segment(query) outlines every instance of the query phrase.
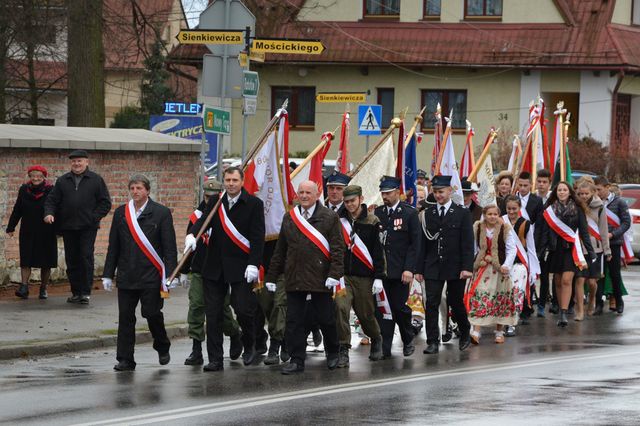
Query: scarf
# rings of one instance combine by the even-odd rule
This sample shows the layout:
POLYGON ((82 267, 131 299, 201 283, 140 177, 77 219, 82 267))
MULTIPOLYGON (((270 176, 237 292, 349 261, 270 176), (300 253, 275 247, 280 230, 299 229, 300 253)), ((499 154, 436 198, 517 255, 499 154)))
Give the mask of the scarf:
POLYGON ((33 185, 30 181, 26 185, 26 192, 35 200, 37 200, 44 196, 49 189, 53 186, 45 180, 40 185, 33 185))

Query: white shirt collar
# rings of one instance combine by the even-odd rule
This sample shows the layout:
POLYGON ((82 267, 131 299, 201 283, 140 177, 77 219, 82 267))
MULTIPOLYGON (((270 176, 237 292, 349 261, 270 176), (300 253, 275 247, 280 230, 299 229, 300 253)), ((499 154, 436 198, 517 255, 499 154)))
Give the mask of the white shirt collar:
POLYGON ((608 204, 614 199, 615 195, 613 192, 609 192, 609 194, 606 200, 607 205, 608 204))
POLYGON ((391 210, 395 212, 399 205, 400 201, 399 199, 393 206, 389 207, 387 207, 387 211, 388 213, 390 209, 391 210))
POLYGON ((330 202, 328 202, 328 208, 329 208, 334 211, 333 206, 335 206, 335 211, 339 210, 343 204, 342 200, 339 204, 333 204, 330 202))
POLYGON ((300 204, 299 207, 300 212, 303 216, 305 210, 308 212, 309 218, 312 216, 315 210, 316 206, 315 202, 312 206, 307 209, 303 208, 300 204))
POLYGON ((449 210, 452 204, 452 200, 451 199, 446 203, 444 205, 438 203, 437 206, 437 211, 439 215, 440 213, 442 205, 443 206, 445 207, 445 214, 449 210))
POLYGON ((234 205, 238 200, 241 194, 241 192, 234 197, 230 197, 228 193, 226 194, 228 203, 231 204, 232 201, 234 205))
POLYGON ((546 191, 548 192, 544 195, 540 194, 541 193, 537 191, 537 195, 542 199, 543 203, 546 203, 547 199, 548 200, 550 193, 550 191, 546 191))
POLYGON ((142 212, 143 212, 147 205, 149 201, 148 197, 147 200, 140 209, 136 210, 136 218, 138 218, 142 212))
POLYGON ((518 195, 522 201, 523 207, 528 203, 529 197, 531 193, 530 191, 526 196, 522 196, 518 191, 518 195))

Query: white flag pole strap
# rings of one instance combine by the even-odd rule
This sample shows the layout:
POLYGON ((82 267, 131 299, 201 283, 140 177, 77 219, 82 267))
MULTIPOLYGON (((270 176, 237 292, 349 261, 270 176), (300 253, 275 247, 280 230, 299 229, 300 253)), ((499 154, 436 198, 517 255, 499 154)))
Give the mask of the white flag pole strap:
POLYGON ((248 254, 250 250, 250 244, 249 240, 240 233, 229 218, 224 204, 221 205, 219 209, 220 215, 220 219, 223 229, 229 238, 243 251, 248 254))
POLYGON ((302 216, 297 208, 290 209, 292 219, 300 231, 320 249, 327 259, 330 259, 330 248, 329 243, 325 237, 316 229, 302 216))
POLYGON ((376 299, 376 303, 379 310, 383 316, 383 319, 390 320, 392 319, 392 314, 385 290, 383 290, 375 295, 376 299))
POLYGON ((578 233, 574 231, 556 216, 551 206, 550 206, 544 211, 543 215, 549 226, 562 238, 566 241, 574 244, 572 251, 572 256, 575 264, 580 270, 584 269, 587 265, 582 251, 582 247, 579 235, 578 233))
POLYGON ((162 291, 167 292, 165 267, 164 263, 140 227, 137 218, 133 200, 130 200, 125 210, 125 219, 134 240, 143 253, 158 271, 161 278, 161 283, 162 291))
POLYGON ((358 259, 368 268, 373 271, 374 269, 373 261, 369 251, 365 244, 357 234, 353 234, 353 239, 351 238, 352 228, 350 223, 345 217, 340 219, 342 225, 343 237, 347 246, 358 259))

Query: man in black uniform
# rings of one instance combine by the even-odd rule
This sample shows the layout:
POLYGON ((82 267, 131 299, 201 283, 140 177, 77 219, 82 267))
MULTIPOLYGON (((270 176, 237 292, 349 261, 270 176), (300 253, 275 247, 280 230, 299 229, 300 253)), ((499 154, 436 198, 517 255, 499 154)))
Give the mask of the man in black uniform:
POLYGON ((406 304, 411 284, 418 267, 418 257, 420 241, 420 227, 416 210, 408 204, 400 201, 399 189, 401 180, 390 176, 383 176, 379 186, 384 205, 376 208, 375 213, 380 221, 387 264, 387 277, 383 282, 384 287, 392 313, 393 320, 384 320, 378 311, 376 313, 380 326, 383 342, 383 358, 391 358, 391 348, 396 323, 398 325, 403 343, 403 356, 410 356, 415 350, 413 342, 415 333, 411 325, 411 310, 406 304))
POLYGON ((162 312, 163 302, 161 296, 162 282, 170 272, 175 269, 177 256, 175 233, 171 212, 168 208, 149 199, 150 183, 144 175, 134 175, 129 182, 130 202, 117 208, 114 213, 109 239, 109 244, 102 281, 105 290, 112 291, 112 281, 117 269, 118 302, 119 314, 117 348, 117 365, 113 368, 118 371, 130 371, 135 369, 134 351, 136 318, 135 313, 138 302, 141 302, 141 314, 146 319, 153 338, 153 346, 159 355, 159 364, 164 365, 170 361, 169 349, 170 343, 166 331, 162 312))
POLYGON ((437 204, 425 209, 425 224, 423 228, 419 259, 422 272, 416 278, 420 281, 425 280, 427 343, 426 354, 435 354, 439 352, 440 334, 438 322, 438 310, 444 285, 447 284, 447 300, 458 326, 460 333, 459 349, 466 350, 470 343, 470 325, 463 300, 466 280, 472 276, 474 249, 474 241, 470 211, 452 202, 451 197, 452 189, 450 185, 451 177, 440 175, 433 178, 432 185, 437 204))
POLYGON ((44 211, 44 222, 51 224, 55 222, 56 230, 62 233, 64 245, 67 273, 71 286, 72 296, 67 299, 67 303, 84 304, 89 303, 94 274, 94 245, 100 221, 111 210, 111 201, 107 187, 102 177, 88 169, 88 153, 84 150, 75 150, 68 156, 71 160, 71 171, 58 178, 53 189, 45 202, 44 211))
MULTIPOLYGON (((265 227, 263 202, 258 198, 247 193, 243 188, 244 172, 239 167, 229 167, 223 173, 225 193, 222 197, 222 203, 207 227, 212 230, 202 271, 204 286, 207 339, 208 364, 204 366, 204 371, 223 371, 223 311, 225 298, 231 286, 231 303, 241 327, 244 350, 242 357, 245 365, 251 365, 256 358, 255 341, 255 317, 257 302, 252 283, 258 280, 258 267, 261 263, 263 255, 265 227)), ((185 240, 185 248, 196 249, 197 243, 194 237, 202 227, 204 220, 217 202, 220 196, 212 196, 209 201, 200 219, 194 224, 185 240)))
POLYGON ((328 176, 326 185, 327 189, 327 198, 326 207, 337 213, 339 209, 343 206, 343 192, 345 188, 349 183, 351 178, 346 175, 336 171, 335 171, 330 175, 328 176))

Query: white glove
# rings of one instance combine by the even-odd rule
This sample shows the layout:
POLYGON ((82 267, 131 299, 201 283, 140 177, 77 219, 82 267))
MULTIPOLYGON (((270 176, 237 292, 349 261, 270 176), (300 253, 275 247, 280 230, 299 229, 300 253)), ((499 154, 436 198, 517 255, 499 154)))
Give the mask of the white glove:
POLYGON ((383 287, 383 283, 381 279, 375 279, 373 283, 372 290, 372 292, 374 295, 382 292, 384 288, 383 287))
POLYGON ((193 253, 196 249, 197 243, 196 237, 192 234, 188 234, 185 238, 185 246, 183 254, 186 254, 190 249, 193 253))
POLYGON ((339 280, 334 279, 330 277, 328 277, 325 283, 325 286, 329 289, 333 289, 339 285, 339 280))
POLYGON ((264 284, 266 285, 265 286, 269 292, 275 292, 276 290, 276 283, 268 282, 264 284))
POLYGON ((248 283, 256 282, 258 280, 259 274, 258 269, 256 266, 252 265, 248 265, 245 271, 244 277, 248 283))
POLYGON ((168 283, 167 288, 170 289, 174 289, 178 287, 180 283, 179 279, 178 278, 174 278, 171 282, 168 283))
POLYGON ((111 292, 113 288, 113 282, 111 278, 105 278, 102 278, 102 282, 103 288, 105 291, 111 292))
POLYGON ((185 287, 183 288, 188 289, 190 285, 190 283, 189 278, 187 274, 180 274, 179 281, 180 286, 185 287))

